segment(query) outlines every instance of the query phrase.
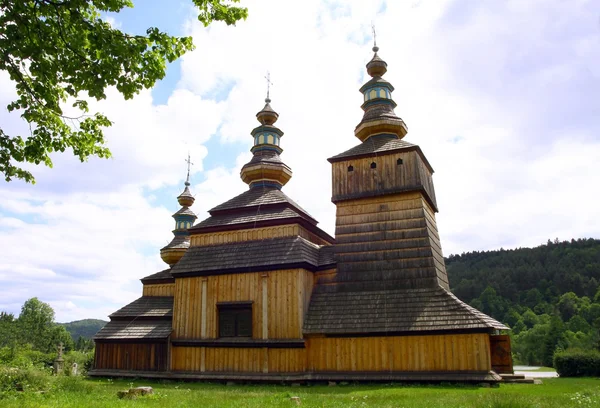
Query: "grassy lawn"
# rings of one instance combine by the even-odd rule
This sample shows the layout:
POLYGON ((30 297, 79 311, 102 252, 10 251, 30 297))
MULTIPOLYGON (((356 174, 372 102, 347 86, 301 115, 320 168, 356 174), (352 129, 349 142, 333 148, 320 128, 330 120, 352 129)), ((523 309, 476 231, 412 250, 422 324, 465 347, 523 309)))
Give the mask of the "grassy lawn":
POLYGON ((297 403, 291 400, 292 395, 300 397, 302 407, 498 407, 600 407, 600 379, 583 378, 579 379, 545 379, 542 385, 514 384, 504 384, 497 388, 486 388, 456 385, 433 385, 429 386, 387 385, 307 386, 295 387, 275 385, 240 385, 228 386, 219 384, 137 381, 94 379, 68 379, 59 387, 46 393, 23 392, 6 395, 0 402, 2 408, 43 407, 189 407, 296 407, 297 403), (116 395, 117 391, 126 389, 131 386, 151 385, 156 395, 141 397, 136 400, 119 400, 116 395))

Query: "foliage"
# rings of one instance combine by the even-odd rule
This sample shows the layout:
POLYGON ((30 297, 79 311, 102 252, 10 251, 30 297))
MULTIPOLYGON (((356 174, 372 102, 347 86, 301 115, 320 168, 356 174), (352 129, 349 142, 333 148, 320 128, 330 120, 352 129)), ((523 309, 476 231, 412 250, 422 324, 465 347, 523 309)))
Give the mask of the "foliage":
POLYGON ((124 380, 87 380, 78 378, 50 377, 51 385, 46 393, 25 392, 12 394, 0 402, 3 408, 20 408, 26 406, 60 407, 64 408, 79 407, 101 408, 106 407, 141 405, 145 407, 190 407, 195 406, 218 407, 239 407, 252 408, 275 407, 289 408, 296 405, 290 398, 294 396, 299 397, 302 407, 326 407, 341 408, 376 407, 380 408, 403 407, 420 408, 431 407, 464 408, 487 407, 543 407, 547 408, 580 407, 594 407, 600 400, 600 379, 572 378, 544 380, 544 384, 534 386, 523 384, 501 385, 495 389, 464 385, 412 385, 400 384, 351 385, 332 387, 321 385, 295 387, 276 385, 242 385, 226 386, 222 384, 191 383, 124 380), (138 401, 120 401, 116 395, 117 391, 141 385, 152 386, 155 394, 138 401))
POLYGON ((49 388, 50 380, 50 372, 47 370, 32 367, 22 368, 0 366, 0 400, 3 393, 18 391, 37 391, 49 388))
POLYGON ((579 239, 562 242, 556 240, 535 248, 481 252, 472 252, 460 255, 451 255, 446 263, 452 289, 457 296, 473 306, 511 327, 512 345, 516 363, 552 366, 555 351, 573 348, 596 349, 600 346, 600 287, 600 240, 590 239, 579 239))
POLYGON ((23 348, 29 345, 30 349, 37 352, 46 353, 55 352, 58 344, 62 342, 66 350, 71 350, 74 345, 70 335, 63 326, 59 325, 54 322, 54 311, 48 304, 43 302, 36 298, 31 298, 24 303, 18 318, 4 313, 0 319, 0 347, 23 348))
POLYGON ((600 353, 596 350, 589 350, 574 349, 567 351, 563 351, 557 352, 554 356, 554 366, 557 370, 558 374, 563 377, 600 376, 600 353))
MULTIPOLYGON (((145 35, 133 35, 114 28, 103 18, 103 13, 118 12, 127 7, 134 7, 131 0, 8 0, 0 2, 0 69, 6 71, 16 86, 17 98, 6 106, 9 111, 19 112, 30 128, 29 135, 9 135, 0 127, 0 171, 8 182, 16 177, 33 183, 34 176, 19 163, 27 162, 52 166, 51 153, 70 149, 82 162, 90 156, 109 157, 110 153, 105 144, 103 129, 111 125, 110 119, 100 113, 89 113, 89 101, 105 99, 107 87, 114 87, 128 100, 145 88, 149 88, 165 75, 167 62, 172 62, 193 48, 191 37, 172 37, 155 27, 148 28, 145 35)), ((193 0, 199 11, 199 19, 205 26, 214 21, 223 21, 229 25, 247 17, 247 9, 234 6, 240 0, 193 0)))
POLYGON ((72 339, 77 343, 79 340, 80 344, 76 349, 82 349, 88 344, 78 339, 82 338, 85 340, 93 339, 92 338, 107 322, 103 320, 95 319, 84 319, 80 320, 62 324, 71 335, 72 339))

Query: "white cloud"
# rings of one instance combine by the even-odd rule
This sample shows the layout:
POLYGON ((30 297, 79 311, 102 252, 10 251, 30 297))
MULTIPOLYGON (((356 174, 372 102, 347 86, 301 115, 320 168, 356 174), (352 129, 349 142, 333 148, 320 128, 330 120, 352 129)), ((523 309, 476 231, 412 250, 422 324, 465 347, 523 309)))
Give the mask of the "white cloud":
MULTIPOLYGON (((11 183, 0 188, 0 279, 10 282, 0 293, 0 309, 16 310, 28 297, 37 296, 54 305, 59 321, 87 317, 103 317, 141 294, 138 279, 163 268, 157 252, 170 238, 175 200, 184 175, 184 158, 189 149, 194 159, 195 210, 203 220, 206 210, 242 192, 247 187, 239 180, 239 169, 250 158, 251 130, 257 125, 254 116, 263 106, 266 70, 272 75, 272 107, 281 114, 277 125, 284 131, 282 159, 295 171, 284 191, 312 214, 328 232, 333 233, 336 207, 330 202, 331 174, 327 158, 359 143, 352 132, 362 116, 359 88, 366 80, 364 66, 371 57, 371 20, 376 23, 381 56, 389 63, 386 77, 395 87, 396 113, 409 124, 407 140, 420 145, 436 171, 434 178, 440 211, 438 221, 445 253, 535 245, 555 237, 562 239, 600 235, 596 165, 600 158, 596 99, 599 92, 597 6, 592 1, 560 2, 542 7, 536 2, 410 2, 306 1, 291 14, 285 1, 247 1, 251 16, 234 28, 217 23, 206 29, 192 18, 185 23, 198 49, 182 58, 180 82, 164 105, 156 105, 148 91, 127 102, 111 90, 106 101, 94 105, 116 122, 106 133, 114 158, 81 164, 68 155, 54 155, 54 169, 36 168, 37 186, 11 183), (229 158, 217 158, 204 145, 217 134, 229 158), (222 164, 204 168, 206 154, 214 163, 236 161, 232 169, 222 164)), ((0 102, 6 103, 15 92, 0 74, 0 102)), ((17 128, 23 123, 3 117, 3 124, 17 128)))

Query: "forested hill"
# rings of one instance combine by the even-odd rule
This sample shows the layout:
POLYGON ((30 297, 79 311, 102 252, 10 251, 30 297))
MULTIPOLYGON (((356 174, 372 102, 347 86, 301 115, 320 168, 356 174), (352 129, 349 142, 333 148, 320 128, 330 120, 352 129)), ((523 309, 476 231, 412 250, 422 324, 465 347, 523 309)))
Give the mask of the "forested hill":
POLYGON ((85 319, 83 320, 75 321, 67 323, 61 323, 71 335, 74 341, 77 341, 80 336, 86 339, 91 339, 107 322, 102 320, 94 319, 85 319))
MULTIPOLYGON (((543 303, 555 303, 560 295, 571 291, 580 297, 587 296, 592 299, 597 292, 600 279, 600 239, 579 239, 564 242, 550 241, 545 245, 533 248, 523 248, 512 250, 499 250, 479 252, 471 252, 460 255, 452 255, 446 259, 446 263, 452 290, 460 298, 469 303, 480 296, 488 286, 494 289, 498 295, 512 303, 517 303, 532 308, 543 308, 543 303)), ((496 319, 504 317, 496 315, 496 319)))
POLYGON ((514 348, 520 361, 536 364, 551 362, 552 353, 556 348, 589 347, 598 348, 600 321, 600 239, 579 239, 564 242, 552 241, 538 247, 465 253, 461 255, 452 255, 445 260, 452 290, 459 298, 508 325, 512 328, 514 348), (531 350, 524 345, 530 343, 531 350))

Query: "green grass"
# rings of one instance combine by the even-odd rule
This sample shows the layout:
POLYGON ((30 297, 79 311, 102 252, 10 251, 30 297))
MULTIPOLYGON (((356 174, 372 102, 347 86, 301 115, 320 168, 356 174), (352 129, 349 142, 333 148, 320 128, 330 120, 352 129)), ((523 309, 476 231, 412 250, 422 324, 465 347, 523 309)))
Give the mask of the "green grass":
POLYGON ((556 369, 555 369, 551 367, 539 367, 538 369, 534 370, 531 371, 533 372, 556 372, 556 369))
POLYGON ((289 398, 293 396, 300 397, 302 407, 486 407, 494 408, 563 407, 600 407, 600 379, 583 378, 545 379, 542 385, 514 384, 504 384, 497 388, 487 388, 459 385, 369 385, 307 386, 295 387, 276 385, 239 385, 229 386, 218 384, 116 380, 98 379, 69 379, 56 382, 47 393, 22 392, 6 394, 0 402, 2 408, 31 407, 158 407, 163 408, 170 407, 297 407, 296 403, 289 398), (132 400, 119 400, 116 395, 117 391, 126 389, 131 386, 151 385, 154 389, 155 395, 132 400))

